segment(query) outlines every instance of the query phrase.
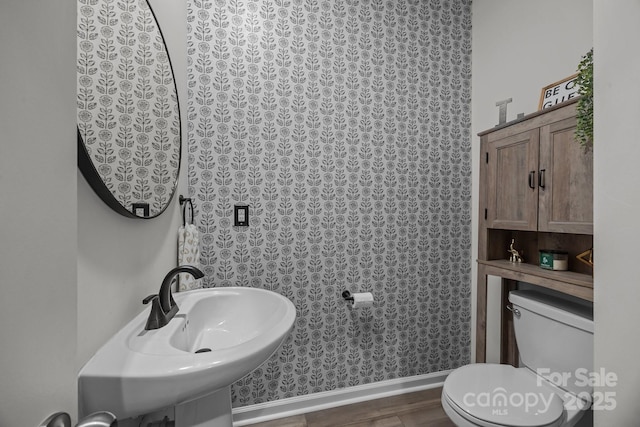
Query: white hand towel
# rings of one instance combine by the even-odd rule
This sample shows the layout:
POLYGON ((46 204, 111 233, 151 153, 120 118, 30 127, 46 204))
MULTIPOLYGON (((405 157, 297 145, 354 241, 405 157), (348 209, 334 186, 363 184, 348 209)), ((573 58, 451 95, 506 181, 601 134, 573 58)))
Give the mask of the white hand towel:
MULTIPOLYGON (((195 224, 186 224, 186 226, 180 226, 178 233, 178 265, 190 265, 200 269, 199 233, 195 224)), ((179 275, 178 290, 183 291, 200 288, 202 287, 201 280, 197 280, 191 275, 187 273, 182 273, 179 275)))

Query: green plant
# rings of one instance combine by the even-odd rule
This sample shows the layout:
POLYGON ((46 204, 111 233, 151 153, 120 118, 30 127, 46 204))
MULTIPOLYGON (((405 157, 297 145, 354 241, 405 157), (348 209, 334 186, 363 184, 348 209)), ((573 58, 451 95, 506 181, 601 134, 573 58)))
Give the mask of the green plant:
POLYGON ((581 96, 577 104, 577 126, 575 134, 575 138, 585 150, 591 149, 593 144, 593 48, 583 56, 578 66, 578 75, 576 79, 576 83, 579 87, 578 92, 581 96))

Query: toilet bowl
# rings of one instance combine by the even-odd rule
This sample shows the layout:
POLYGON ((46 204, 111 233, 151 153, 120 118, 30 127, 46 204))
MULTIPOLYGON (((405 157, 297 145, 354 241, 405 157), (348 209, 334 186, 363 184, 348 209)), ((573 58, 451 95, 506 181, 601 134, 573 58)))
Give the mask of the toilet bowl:
POLYGON ((521 358, 521 367, 495 364, 473 364, 461 367, 449 374, 443 386, 441 403, 449 418, 459 427, 481 426, 486 427, 570 427, 576 425, 590 406, 592 387, 582 382, 576 372, 590 372, 593 365, 593 326, 592 305, 586 302, 572 301, 532 291, 512 291, 509 296, 514 314, 514 327, 521 358))

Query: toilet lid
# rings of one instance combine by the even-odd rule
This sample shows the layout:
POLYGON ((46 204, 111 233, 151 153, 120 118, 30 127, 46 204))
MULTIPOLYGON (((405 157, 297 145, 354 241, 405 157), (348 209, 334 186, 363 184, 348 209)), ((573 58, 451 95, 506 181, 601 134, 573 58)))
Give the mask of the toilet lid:
POLYGON ((443 387, 443 392, 446 396, 457 408, 462 416, 466 414, 475 419, 484 421, 492 425, 531 427, 554 426, 560 424, 563 413, 563 401, 554 390, 540 377, 524 369, 519 369, 509 365, 485 364, 472 364, 457 369, 448 376, 443 387))

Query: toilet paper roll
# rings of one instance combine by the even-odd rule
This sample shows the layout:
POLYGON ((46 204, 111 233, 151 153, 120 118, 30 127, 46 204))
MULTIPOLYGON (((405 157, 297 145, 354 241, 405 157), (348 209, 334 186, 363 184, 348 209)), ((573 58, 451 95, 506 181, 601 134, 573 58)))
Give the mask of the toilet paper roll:
POLYGON ((366 292, 364 293, 356 293, 352 294, 353 299, 352 308, 357 309, 367 307, 373 307, 374 301, 373 294, 370 292, 366 292))

